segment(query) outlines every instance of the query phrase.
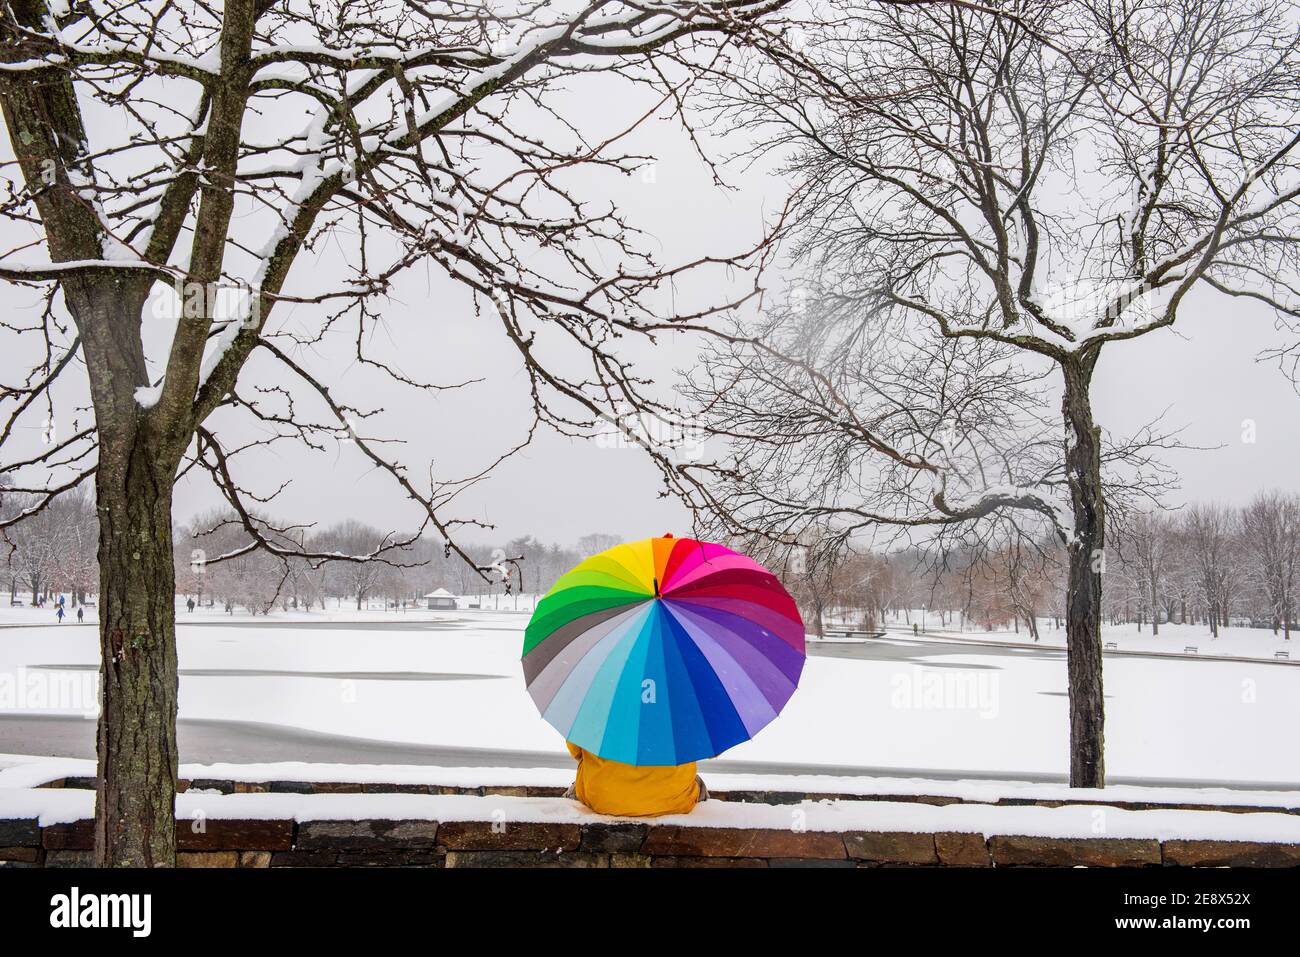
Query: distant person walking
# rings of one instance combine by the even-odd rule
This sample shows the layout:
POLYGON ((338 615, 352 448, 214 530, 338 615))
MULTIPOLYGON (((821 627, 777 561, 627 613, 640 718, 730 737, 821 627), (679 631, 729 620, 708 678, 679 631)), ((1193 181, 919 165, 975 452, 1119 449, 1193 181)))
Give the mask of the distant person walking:
POLYGON ((78 606, 77 613, 78 622, 81 623, 84 621, 84 606, 78 606))
POLYGON ((195 603, 193 598, 188 598, 186 604, 188 612, 191 613, 193 612, 195 607, 195 603))
POLYGON ((65 614, 64 604, 61 602, 57 604, 57 609, 56 613, 58 622, 61 624, 65 614))

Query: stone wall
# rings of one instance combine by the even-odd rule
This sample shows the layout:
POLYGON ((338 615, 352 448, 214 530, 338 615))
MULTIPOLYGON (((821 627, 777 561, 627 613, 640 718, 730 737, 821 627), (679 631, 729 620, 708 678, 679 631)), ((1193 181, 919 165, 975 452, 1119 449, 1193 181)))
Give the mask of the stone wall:
MULTIPOLYGON (((505 823, 486 821, 365 820, 359 821, 207 820, 198 832, 190 821, 178 821, 178 864, 190 867, 335 867, 358 866, 433 867, 770 867, 793 866, 858 867, 893 866, 1300 866, 1300 844, 1105 838, 1068 839, 962 833, 830 832, 676 826, 635 823, 505 823)), ((92 829, 90 820, 40 827, 36 820, 0 820, 0 859, 7 866, 79 867, 91 863, 92 829)))
MULTIPOLYGON (((489 785, 474 787, 431 784, 404 784, 281 780, 277 781, 251 782, 212 778, 180 780, 178 792, 194 789, 230 794, 242 793, 345 794, 421 794, 477 796, 496 795, 522 797, 561 797, 566 788, 534 785, 520 786, 489 785)), ((710 787, 710 799, 738 803, 759 803, 771 805, 791 805, 811 801, 885 801, 895 803, 918 803, 938 806, 971 803, 956 795, 880 793, 853 793, 759 790, 726 790, 710 787)), ((1120 808, 1126 810, 1155 810, 1170 809, 1215 811, 1233 813, 1279 813, 1300 815, 1300 806, 1256 804, 1252 805, 1211 804, 1177 801, 1122 801, 1102 796, 1094 800, 1072 795, 1068 800, 1011 797, 975 802, 983 806, 1006 807, 1030 806, 1047 807, 1078 805, 1120 808)), ((39 785, 45 788, 95 789, 94 778, 62 778, 39 785)))
MULTIPOLYGON (((306 867, 377 866, 418 867, 670 867, 1081 866, 1300 866, 1300 844, 1236 841, 1042 837, 956 832, 830 831, 715 827, 619 822, 550 823, 406 820, 253 820, 207 819, 198 827, 190 820, 178 820, 178 864, 195 867, 306 867)), ((41 827, 37 820, 0 820, 0 865, 71 868, 91 864, 92 821, 41 827)), ((564 791, 558 787, 526 786, 469 787, 288 781, 244 782, 221 779, 181 780, 179 789, 239 793, 334 794, 368 793, 435 794, 555 798, 564 791)), ((872 801, 872 796, 770 791, 712 791, 711 800, 779 805, 821 800, 872 801)), ((1134 810, 1173 808, 1221 811, 1298 813, 1296 808, 1099 801, 1095 803, 1134 810)), ((876 799, 941 805, 963 802, 958 797, 890 794, 876 799)), ((94 788, 93 779, 70 778, 46 783, 49 788, 94 788)), ((1054 807, 1066 802, 1014 798, 994 803, 1054 807)))

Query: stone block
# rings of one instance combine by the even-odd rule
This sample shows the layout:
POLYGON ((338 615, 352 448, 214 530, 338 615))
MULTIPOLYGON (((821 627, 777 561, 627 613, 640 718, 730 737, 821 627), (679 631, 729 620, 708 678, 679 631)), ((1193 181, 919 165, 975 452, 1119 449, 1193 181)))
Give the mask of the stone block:
POLYGON ((580 852, 567 852, 511 850, 462 851, 456 850, 447 852, 445 867, 450 868, 604 868, 609 866, 607 856, 580 852))
POLYGON ((436 846, 439 826, 435 821, 413 820, 399 821, 374 819, 358 821, 339 821, 327 820, 303 822, 299 825, 294 849, 306 851, 322 850, 347 851, 432 849, 436 846))
POLYGON ((244 820, 204 819, 200 821, 177 820, 177 850, 191 851, 239 850, 291 850, 294 845, 294 822, 290 820, 244 820))
POLYGON ((233 868, 238 866, 239 862, 238 852, 231 850, 221 851, 178 851, 176 863, 178 868, 233 868))
POLYGON ((842 836, 848 857, 854 860, 893 864, 932 865, 938 863, 933 833, 896 832, 848 832, 842 836))
POLYGON ((599 853, 627 853, 640 851, 650 827, 644 824, 624 823, 612 824, 584 824, 581 828, 581 850, 599 853))
POLYGON ((846 857, 845 844, 840 835, 832 832, 802 831, 779 829, 757 829, 657 826, 651 828, 642 849, 644 853, 659 857, 803 858, 834 859, 846 857))
POLYGON ((1169 840, 1163 844, 1163 859, 1165 864, 1173 866, 1257 867, 1300 867, 1300 844, 1198 840, 1169 840))
POLYGON ((964 867, 989 867, 992 862, 986 839, 983 834, 960 832, 939 832, 934 835, 935 850, 940 864, 947 866, 964 867))
POLYGON ((581 828, 575 824, 524 822, 458 821, 441 823, 437 842, 451 851, 512 851, 516 850, 577 851, 581 842, 581 828))
POLYGON ((41 840, 42 846, 48 850, 66 851, 71 850, 92 850, 94 845, 94 823, 90 818, 75 822, 50 825, 42 829, 41 840))
POLYGON ((994 864, 998 866, 1052 866, 1129 867, 1161 864, 1161 844, 1155 839, 1071 838, 1053 838, 997 835, 990 838, 989 846, 994 864))
POLYGON ((38 820, 34 818, 22 819, 0 819, 0 846, 9 847, 37 847, 42 845, 42 835, 38 820))

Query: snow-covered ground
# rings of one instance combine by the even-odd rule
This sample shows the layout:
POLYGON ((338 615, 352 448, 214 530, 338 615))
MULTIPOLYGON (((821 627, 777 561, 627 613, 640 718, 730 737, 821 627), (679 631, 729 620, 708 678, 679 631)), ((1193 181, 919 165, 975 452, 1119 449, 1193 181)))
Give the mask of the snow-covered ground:
MULTIPOLYGON (((1161 623, 1159 635, 1153 635, 1150 622, 1141 626, 1130 624, 1102 625, 1103 642, 1119 651, 1184 654, 1189 647, 1196 649, 1195 654, 1243 658, 1275 659, 1281 651, 1290 659, 1300 661, 1300 638, 1286 641, 1280 631, 1276 636, 1268 629, 1236 626, 1219 629, 1219 638, 1213 638, 1207 625, 1161 623)), ((911 634, 913 622, 922 634, 979 641, 1005 642, 1034 645, 1034 640, 1023 625, 1019 632, 1009 629, 988 630, 971 625, 964 629, 952 624, 942 625, 937 615, 923 616, 918 609, 911 614, 910 624, 902 615, 888 617, 885 630, 890 633, 911 634)), ((1039 619, 1039 646, 1063 647, 1065 643, 1065 628, 1055 626, 1052 618, 1039 619)))
MULTIPOLYGON (((1100 792, 1063 785, 997 780, 944 780, 863 776, 763 774, 719 772, 709 768, 702 773, 711 791, 792 792, 805 794, 908 798, 917 796, 955 798, 965 803, 1036 802, 1094 803, 1103 797, 1106 802, 1139 805, 1185 805, 1273 810, 1284 808, 1300 810, 1300 790, 1281 791, 1113 785, 1100 792)), ((318 763, 314 762, 180 764, 179 778, 192 781, 202 779, 250 783, 283 782, 348 783, 362 785, 430 785, 461 788, 567 787, 573 780, 573 768, 463 767, 318 763)), ((0 788, 32 789, 68 778, 93 778, 97 770, 94 759, 38 757, 0 753, 0 788)))
MULTIPOLYGON (((385 742, 562 753, 562 737, 539 717, 524 688, 518 659, 526 616, 512 612, 373 612, 368 622, 345 614, 257 617, 181 613, 179 630, 182 718, 244 721, 385 742)), ((878 657, 810 657, 800 686, 783 715, 756 738, 728 752, 714 770, 725 771, 726 761, 887 769, 899 777, 926 777, 928 771, 1013 775, 1058 774, 1067 769, 1066 673, 1062 656, 1040 648, 994 648, 911 641, 900 635, 863 649, 878 657)), ((1111 656, 1106 661, 1108 771, 1112 776, 1300 787, 1300 669, 1292 665, 1111 656)), ((0 714, 93 713, 96 640, 93 627, 21 625, 11 611, 9 626, 0 630, 0 714)))

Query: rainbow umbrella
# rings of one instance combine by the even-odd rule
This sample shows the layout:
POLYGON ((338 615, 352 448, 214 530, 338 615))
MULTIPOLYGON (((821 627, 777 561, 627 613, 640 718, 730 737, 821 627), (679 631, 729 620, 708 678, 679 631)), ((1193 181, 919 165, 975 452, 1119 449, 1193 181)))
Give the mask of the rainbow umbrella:
POLYGON ((617 546, 587 559, 560 578, 539 603, 526 630, 522 662, 528 689, 544 718, 573 743, 603 758, 636 765, 675 765, 715 756, 753 736, 777 716, 796 688, 805 661, 805 629, 795 603, 775 576, 752 560, 721 545, 668 535, 617 546))

